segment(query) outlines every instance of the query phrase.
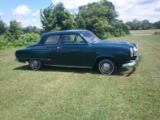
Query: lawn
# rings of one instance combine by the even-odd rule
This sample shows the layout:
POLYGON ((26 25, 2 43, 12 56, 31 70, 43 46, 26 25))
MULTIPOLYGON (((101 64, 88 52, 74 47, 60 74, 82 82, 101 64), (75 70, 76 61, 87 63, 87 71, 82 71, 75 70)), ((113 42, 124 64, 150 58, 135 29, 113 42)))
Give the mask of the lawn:
POLYGON ((0 50, 0 120, 28 120, 32 119, 45 120, 74 120, 76 119, 81 120, 85 119, 86 120, 127 120, 131 119, 148 120, 158 120, 160 117, 160 36, 147 35, 153 33, 153 31, 135 31, 129 36, 114 38, 112 40, 123 41, 127 41, 137 43, 139 47, 139 51, 138 54, 142 54, 142 59, 138 66, 127 70, 125 69, 120 69, 115 75, 107 76, 102 75, 94 71, 87 69, 60 68, 52 67, 47 67, 40 71, 34 71, 30 70, 27 64, 19 63, 14 61, 14 53, 16 49, 0 50))

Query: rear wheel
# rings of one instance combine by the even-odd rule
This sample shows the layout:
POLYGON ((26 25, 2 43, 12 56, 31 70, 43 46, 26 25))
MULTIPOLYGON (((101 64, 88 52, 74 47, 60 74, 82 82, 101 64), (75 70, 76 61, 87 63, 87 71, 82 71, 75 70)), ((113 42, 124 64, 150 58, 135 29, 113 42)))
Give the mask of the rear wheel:
POLYGON ((42 68, 42 64, 40 60, 30 60, 29 63, 30 68, 33 70, 38 70, 42 68))
POLYGON ((107 59, 103 59, 99 61, 98 68, 100 72, 101 73, 105 75, 109 75, 114 73, 116 71, 117 67, 117 66, 113 60, 107 59))

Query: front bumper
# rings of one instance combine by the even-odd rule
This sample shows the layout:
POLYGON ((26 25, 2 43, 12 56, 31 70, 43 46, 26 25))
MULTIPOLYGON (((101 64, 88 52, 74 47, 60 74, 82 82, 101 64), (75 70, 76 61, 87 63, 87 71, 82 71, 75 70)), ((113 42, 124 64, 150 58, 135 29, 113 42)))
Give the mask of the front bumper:
POLYGON ((130 59, 132 60, 128 63, 123 64, 122 66, 123 68, 127 68, 132 67, 138 64, 141 59, 141 55, 137 56, 134 56, 133 59, 130 59))

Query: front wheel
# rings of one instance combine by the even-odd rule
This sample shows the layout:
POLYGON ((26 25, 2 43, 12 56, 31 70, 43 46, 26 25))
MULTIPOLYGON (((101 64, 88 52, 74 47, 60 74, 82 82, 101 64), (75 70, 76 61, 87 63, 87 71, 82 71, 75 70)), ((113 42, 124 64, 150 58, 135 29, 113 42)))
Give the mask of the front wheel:
POLYGON ((105 75, 109 75, 115 72, 117 68, 117 67, 114 61, 109 59, 103 59, 99 61, 98 68, 100 72, 101 73, 105 75))
POLYGON ((29 63, 30 68, 33 70, 38 70, 42 68, 42 64, 40 60, 30 60, 29 63))

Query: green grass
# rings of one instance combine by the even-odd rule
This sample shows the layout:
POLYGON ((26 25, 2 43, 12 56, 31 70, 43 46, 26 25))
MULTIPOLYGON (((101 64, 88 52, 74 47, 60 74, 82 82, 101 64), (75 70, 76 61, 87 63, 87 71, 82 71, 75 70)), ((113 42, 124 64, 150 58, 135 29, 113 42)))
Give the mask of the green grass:
POLYGON ((132 30, 130 31, 131 35, 135 36, 142 35, 152 35, 156 32, 160 32, 160 29, 155 29, 151 30, 132 30))
POLYGON ((48 67, 43 70, 39 71, 33 71, 28 68, 27 64, 24 64, 13 61, 14 57, 14 53, 15 49, 3 50, 0 51, 0 120, 28 120, 32 119, 49 120, 73 120, 77 119, 84 120, 107 120, 105 119, 114 120, 126 120, 130 119, 149 120, 158 120, 160 117, 160 36, 147 36, 143 34, 140 36, 135 36, 133 35, 124 37, 112 38, 119 41, 127 41, 137 43, 139 46, 139 53, 137 54, 142 54, 142 59, 138 66, 132 69, 120 69, 115 75, 107 76, 102 75, 88 69, 80 69, 64 68, 48 67))

